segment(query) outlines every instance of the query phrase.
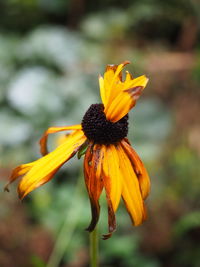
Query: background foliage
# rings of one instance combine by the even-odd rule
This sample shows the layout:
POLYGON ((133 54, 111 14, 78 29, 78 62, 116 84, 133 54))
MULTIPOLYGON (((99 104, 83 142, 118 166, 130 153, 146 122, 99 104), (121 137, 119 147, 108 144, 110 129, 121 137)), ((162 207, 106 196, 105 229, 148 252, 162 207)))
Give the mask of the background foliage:
MULTIPOLYGON (((123 204, 117 213, 118 229, 109 241, 100 241, 101 257, 101 266, 153 267, 162 266, 200 266, 200 204, 199 200, 200 188, 200 167, 199 163, 200 149, 200 127, 199 123, 200 111, 200 93, 199 88, 200 78, 200 9, 199 2, 195 0, 170 0, 166 1, 152 0, 119 1, 109 0, 97 1, 73 0, 1 0, 0 7, 0 149, 1 156, 0 177, 2 189, 13 167, 23 162, 27 162, 39 157, 38 140, 45 129, 52 125, 67 125, 79 123, 84 113, 90 104, 100 102, 98 83, 98 74, 103 73, 105 65, 109 63, 117 64, 128 59, 133 63, 127 67, 136 75, 145 74, 151 79, 140 100, 130 115, 130 123, 129 138, 145 163, 150 174, 152 183, 152 192, 147 202, 149 218, 142 226, 133 229, 123 204)), ((74 159, 61 169, 53 181, 32 193, 21 204, 17 199, 13 185, 11 194, 0 193, 0 214, 0 266, 8 266, 88 266, 88 233, 84 231, 90 219, 90 209, 82 175, 82 160, 74 159)), ((107 215, 105 198, 101 197, 102 211, 99 227, 100 233, 107 233, 107 215)), ((56 138, 51 136, 50 147, 55 146, 56 138)))

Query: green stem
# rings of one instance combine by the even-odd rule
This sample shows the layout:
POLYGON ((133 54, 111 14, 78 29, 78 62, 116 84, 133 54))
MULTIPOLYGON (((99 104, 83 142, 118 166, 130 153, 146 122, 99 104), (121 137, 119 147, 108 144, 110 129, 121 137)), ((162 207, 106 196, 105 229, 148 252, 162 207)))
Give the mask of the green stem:
POLYGON ((98 234, 97 227, 96 227, 93 232, 90 233, 90 267, 98 267, 98 234))
POLYGON ((81 207, 80 203, 82 203, 80 198, 80 194, 82 186, 82 176, 80 176, 76 186, 74 190, 71 206, 70 209, 68 206, 66 214, 66 218, 64 222, 56 239, 54 247, 47 264, 46 267, 56 267, 58 266, 66 251, 66 249, 69 244, 74 232, 78 222, 78 219, 80 215, 81 211, 81 207))

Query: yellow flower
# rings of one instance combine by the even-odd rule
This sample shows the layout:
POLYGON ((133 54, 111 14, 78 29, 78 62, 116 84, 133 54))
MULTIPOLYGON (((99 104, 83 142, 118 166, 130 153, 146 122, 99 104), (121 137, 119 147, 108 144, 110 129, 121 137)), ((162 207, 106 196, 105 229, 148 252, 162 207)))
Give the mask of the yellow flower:
POLYGON ((86 148, 84 160, 84 173, 86 185, 91 204, 92 217, 91 222, 87 230, 93 231, 98 221, 100 212, 99 198, 103 189, 105 189, 108 208, 108 234, 104 235, 104 240, 111 236, 116 227, 115 213, 118 207, 121 197, 125 204, 127 210, 135 226, 140 225, 146 218, 146 212, 144 202, 149 193, 150 187, 149 177, 145 168, 139 157, 130 144, 126 137, 128 132, 128 112, 133 108, 146 85, 148 80, 144 75, 134 79, 127 70, 124 82, 122 79, 122 68, 130 62, 127 61, 119 65, 108 65, 105 72, 104 77, 99 76, 100 92, 103 104, 94 104, 89 107, 83 118, 82 123, 78 125, 59 127, 50 127, 44 134, 40 141, 42 157, 35 161, 30 163, 20 165, 13 170, 10 180, 4 189, 8 190, 8 185, 17 179, 19 176, 24 175, 18 186, 19 199, 23 199, 30 192, 51 180, 60 167, 78 152, 81 155, 86 148), (47 153, 47 139, 49 134, 69 130, 72 132, 66 136, 64 141, 54 151, 47 153))

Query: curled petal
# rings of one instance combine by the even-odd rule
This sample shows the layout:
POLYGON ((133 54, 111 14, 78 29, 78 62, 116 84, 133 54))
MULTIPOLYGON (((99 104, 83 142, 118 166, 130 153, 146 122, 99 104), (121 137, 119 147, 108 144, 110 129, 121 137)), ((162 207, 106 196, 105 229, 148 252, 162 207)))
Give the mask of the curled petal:
POLYGON ((45 156, 35 161, 32 167, 22 179, 18 187, 19 198, 22 199, 29 193, 38 187, 49 181, 53 176, 58 169, 67 161, 72 157, 73 157, 78 150, 81 145, 85 142, 86 138, 81 130, 77 130, 70 135, 63 144, 58 147, 53 151, 45 156))
POLYGON ((150 181, 149 176, 143 163, 135 151, 126 140, 122 140, 121 143, 124 150, 128 156, 131 162, 136 174, 138 178, 141 191, 143 199, 146 199, 150 191, 150 181))
POLYGON ((117 95, 112 101, 109 106, 106 107, 104 111, 106 115, 107 119, 113 122, 117 122, 118 121, 123 117, 133 108, 136 103, 137 100, 141 94, 146 85, 148 81, 148 79, 144 75, 129 81, 125 82, 120 84, 121 88, 121 89, 117 95))
POLYGON ((22 175, 26 174, 33 166, 35 164, 35 160, 34 162, 26 163, 28 164, 23 164, 18 166, 13 170, 11 175, 9 179, 9 181, 4 188, 4 190, 9 192, 9 185, 12 183, 18 178, 22 175))
POLYGON ((40 147, 41 147, 40 149, 41 153, 43 156, 47 154, 48 154, 47 147, 47 139, 49 134, 55 133, 63 131, 72 130, 80 130, 82 129, 81 125, 73 125, 71 126, 55 127, 51 127, 46 130, 43 135, 41 139, 40 140, 40 147))
POLYGON ((109 197, 108 193, 106 196, 107 196, 108 212, 108 229, 109 233, 108 234, 104 234, 103 236, 103 240, 105 240, 111 237, 113 233, 116 229, 116 221, 115 214, 111 200, 109 197))
POLYGON ((133 80, 133 76, 128 72, 130 71, 126 71, 126 74, 125 83, 129 83, 133 80))
POLYGON ((116 89, 116 85, 119 83, 121 83, 122 77, 122 70, 124 67, 126 65, 130 63, 129 61, 125 61, 119 65, 107 65, 106 70, 104 76, 104 78, 100 76, 99 78, 100 88, 101 97, 105 108, 108 106, 109 106, 113 99, 114 98, 117 96, 118 92, 118 86, 116 89))
POLYGON ((126 153, 121 145, 119 145, 120 168, 120 169, 123 174, 123 180, 122 197, 125 203, 127 210, 129 213, 133 223, 136 226, 141 224, 146 218, 146 211, 142 197, 140 189, 139 182, 132 165, 126 153))
POLYGON ((86 230, 90 231, 89 232, 93 231, 99 219, 100 210, 99 199, 100 196, 103 188, 103 184, 101 175, 102 175, 101 171, 102 167, 103 153, 100 145, 92 145, 90 144, 86 152, 84 160, 84 171, 85 181, 90 200, 91 205, 92 219, 90 224, 86 230))

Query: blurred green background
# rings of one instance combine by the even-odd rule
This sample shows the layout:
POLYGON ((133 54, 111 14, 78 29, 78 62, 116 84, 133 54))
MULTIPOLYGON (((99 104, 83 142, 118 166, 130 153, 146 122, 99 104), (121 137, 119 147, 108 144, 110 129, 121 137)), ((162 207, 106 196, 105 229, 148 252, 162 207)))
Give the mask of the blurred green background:
MULTIPOLYGON (((98 83, 98 73, 103 74, 105 65, 113 63, 118 64, 125 60, 129 60, 133 63, 127 67, 135 76, 145 74, 150 78, 149 84, 134 109, 130 114, 130 124, 129 137, 133 146, 142 158, 150 174, 152 185, 151 194, 147 201, 148 211, 148 219, 141 227, 133 228, 122 202, 117 213, 118 228, 112 238, 106 241, 100 240, 100 266, 133 267, 153 267, 200 266, 200 156, 200 33, 200 5, 198 0, 128 0, 124 1, 116 0, 0 0, 0 154, 0 181, 2 190, 14 166, 36 159, 39 155, 38 141, 45 129, 51 126, 78 124, 90 104, 100 102, 98 83)), ((84 229, 90 222, 90 207, 82 173, 82 159, 78 161, 76 157, 63 167, 51 182, 31 193, 22 203, 17 199, 16 184, 12 186, 9 194, 0 192, 0 267, 44 267, 66 266, 75 267, 88 267, 88 234, 84 229)), ((100 234, 107 232, 107 215, 105 199, 101 197, 102 209, 99 227, 100 234)), ((55 137, 50 137, 50 146, 56 142, 55 137)))

